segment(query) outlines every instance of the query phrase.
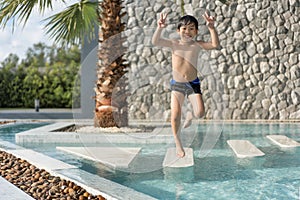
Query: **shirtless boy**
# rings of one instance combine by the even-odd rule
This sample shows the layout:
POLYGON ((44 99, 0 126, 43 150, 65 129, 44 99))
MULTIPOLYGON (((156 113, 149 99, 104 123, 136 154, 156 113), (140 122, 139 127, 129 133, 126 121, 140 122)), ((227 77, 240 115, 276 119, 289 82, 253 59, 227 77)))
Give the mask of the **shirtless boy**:
POLYGON ((172 54, 172 74, 173 78, 171 81, 171 125, 176 147, 176 155, 181 158, 185 156, 185 154, 179 135, 181 120, 181 109, 186 95, 193 106, 193 113, 189 112, 187 113, 183 128, 187 127, 191 124, 193 117, 198 118, 203 117, 205 111, 200 88, 200 82, 197 76, 197 62, 199 53, 201 49, 209 50, 218 48, 219 44, 218 35, 214 27, 215 18, 211 16, 206 12, 203 16, 206 21, 211 37, 211 42, 197 41, 196 38, 198 31, 198 21, 192 16, 188 15, 181 17, 178 24, 177 31, 181 39, 167 39, 161 37, 162 30, 167 26, 166 23, 167 14, 161 13, 157 28, 153 36, 152 41, 154 45, 171 48, 172 54))

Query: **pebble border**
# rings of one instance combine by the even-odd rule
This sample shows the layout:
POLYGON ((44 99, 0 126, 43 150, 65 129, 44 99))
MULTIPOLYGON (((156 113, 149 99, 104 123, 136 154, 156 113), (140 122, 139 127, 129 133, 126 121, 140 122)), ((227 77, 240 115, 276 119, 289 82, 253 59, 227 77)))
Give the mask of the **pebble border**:
POLYGON ((4 151, 0 151, 0 162, 1 176, 31 196, 36 199, 67 200, 104 200, 105 198, 100 195, 93 195, 89 193, 84 189, 71 181, 65 180, 61 178, 56 176, 52 176, 50 173, 43 169, 40 169, 26 161, 4 151))

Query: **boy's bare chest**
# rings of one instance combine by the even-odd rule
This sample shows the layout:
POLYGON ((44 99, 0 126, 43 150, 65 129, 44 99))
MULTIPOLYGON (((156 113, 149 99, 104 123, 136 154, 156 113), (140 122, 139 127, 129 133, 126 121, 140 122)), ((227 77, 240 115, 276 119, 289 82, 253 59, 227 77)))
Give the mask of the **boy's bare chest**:
POLYGON ((190 59, 198 56, 199 52, 199 46, 195 45, 188 45, 190 46, 184 45, 174 45, 173 50, 173 54, 180 57, 187 59, 190 59))
POLYGON ((183 59, 181 60, 186 60, 188 61, 193 60, 198 58, 198 52, 194 50, 174 50, 173 52, 173 56, 180 60, 183 59))

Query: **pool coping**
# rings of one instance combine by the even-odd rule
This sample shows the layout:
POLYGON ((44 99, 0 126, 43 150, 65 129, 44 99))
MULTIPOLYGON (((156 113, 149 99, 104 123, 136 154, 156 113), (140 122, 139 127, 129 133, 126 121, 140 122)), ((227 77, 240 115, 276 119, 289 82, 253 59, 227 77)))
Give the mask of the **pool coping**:
MULTIPOLYGON (((33 143, 35 144, 54 143, 77 144, 85 144, 94 143, 98 144, 109 143, 132 143, 141 144, 164 143, 169 143, 173 141, 171 127, 167 127, 161 126, 156 128, 151 132, 143 132, 135 133, 137 132, 127 133, 93 133, 71 132, 64 132, 56 131, 62 128, 71 126, 76 124, 73 122, 54 122, 53 124, 47 125, 22 132, 16 134, 16 144, 29 144, 33 143)), ((84 125, 90 125, 89 123, 84 125)))
POLYGON ((13 184, 8 181, 4 178, 0 176, 0 188, 1 188, 0 192, 1 198, 6 199, 23 200, 34 200, 34 198, 29 195, 19 188, 13 184))

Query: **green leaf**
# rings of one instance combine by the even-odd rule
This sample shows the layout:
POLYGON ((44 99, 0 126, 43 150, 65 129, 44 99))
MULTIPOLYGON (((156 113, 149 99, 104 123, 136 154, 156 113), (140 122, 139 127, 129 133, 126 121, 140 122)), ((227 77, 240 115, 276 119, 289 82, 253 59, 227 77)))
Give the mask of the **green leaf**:
MULTIPOLYGON (((16 20, 21 24, 22 22, 24 27, 25 26, 31 14, 34 7, 37 7, 40 13, 42 13, 47 9, 52 9, 52 0, 0 0, 0 26, 1 28, 5 28, 7 24, 11 19, 14 26, 16 20)), ((59 0, 64 3, 65 1, 63 0, 59 0)))
POLYGON ((60 43, 76 44, 80 44, 82 38, 87 35, 88 39, 96 38, 95 31, 95 25, 97 24, 98 14, 97 10, 98 2, 93 2, 86 0, 81 0, 81 1, 70 6, 65 10, 50 17, 44 20, 49 21, 45 27, 47 31, 46 33, 57 42, 60 43))

